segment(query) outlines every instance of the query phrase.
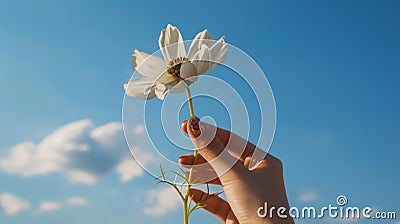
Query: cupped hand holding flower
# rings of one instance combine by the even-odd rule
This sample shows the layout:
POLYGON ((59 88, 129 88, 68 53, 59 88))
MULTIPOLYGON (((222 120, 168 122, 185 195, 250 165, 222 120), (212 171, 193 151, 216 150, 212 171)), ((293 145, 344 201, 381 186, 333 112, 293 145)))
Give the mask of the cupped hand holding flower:
POLYGON ((159 45, 164 59, 157 56, 135 50, 132 56, 132 67, 143 77, 131 80, 124 86, 127 95, 135 98, 150 99, 157 97, 162 100, 168 92, 179 93, 186 89, 188 96, 188 103, 190 110, 190 120, 183 123, 183 131, 189 134, 196 148, 193 154, 180 157, 179 163, 190 170, 183 174, 186 186, 186 191, 180 190, 175 183, 171 183, 165 180, 164 171, 161 170, 160 182, 168 184, 176 189, 183 202, 184 224, 188 224, 190 213, 199 208, 204 208, 227 224, 284 223, 293 223, 292 218, 284 219, 262 219, 257 216, 257 210, 265 202, 271 203, 272 206, 289 208, 283 178, 282 163, 276 158, 268 154, 255 169, 249 170, 250 159, 256 147, 242 138, 222 129, 217 128, 216 135, 204 140, 204 134, 210 133, 206 124, 204 129, 200 130, 197 117, 195 118, 189 86, 196 81, 199 75, 208 72, 224 62, 227 55, 227 45, 222 37, 217 41, 205 30, 197 34, 191 44, 187 53, 182 36, 176 27, 168 25, 166 29, 161 31, 159 39, 159 45), (210 194, 191 188, 194 183, 216 184, 222 186, 227 199, 226 201, 214 194, 210 194), (211 181, 201 182, 202 175, 208 175, 207 172, 211 172, 216 178, 211 181), (194 165, 206 163, 210 169, 198 170, 194 165), (235 138, 235 143, 242 143, 238 145, 227 146, 228 139, 235 138), (191 207, 189 202, 190 198, 195 202, 195 206, 191 207), (242 149, 245 145, 243 154, 238 152, 242 149))
MULTIPOLYGON (((208 124, 203 124, 202 134, 198 136, 189 128, 188 121, 182 122, 182 130, 189 135, 199 153, 196 164, 205 164, 206 166, 200 169, 194 168, 193 177, 200 184, 213 184, 222 186, 227 199, 227 201, 218 196, 212 197, 205 201, 203 208, 213 214, 225 224, 293 224, 293 220, 288 213, 290 208, 288 202, 284 183, 282 162, 274 156, 268 154, 258 165, 256 168, 250 171, 249 166, 251 158, 256 148, 253 144, 235 134, 221 128, 216 128, 208 124), (260 218, 257 213, 260 206, 263 206, 266 201, 269 208, 274 207, 277 209, 281 207, 287 209, 282 213, 288 218, 279 218, 276 213, 272 217, 260 218), (215 176, 215 179, 209 180, 209 176, 215 176), (215 135, 209 135, 206 133, 215 133, 215 135)), ((190 191, 191 198, 196 203, 200 201, 208 194, 198 189, 191 188, 190 191)), ((184 167, 192 166, 193 155, 186 155, 179 157, 179 163, 184 167)))

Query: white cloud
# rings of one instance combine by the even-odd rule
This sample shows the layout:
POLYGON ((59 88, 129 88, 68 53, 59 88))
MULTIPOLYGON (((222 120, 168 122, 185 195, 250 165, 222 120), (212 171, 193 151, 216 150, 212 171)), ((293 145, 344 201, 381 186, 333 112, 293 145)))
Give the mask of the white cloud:
POLYGON ((178 208, 181 204, 181 200, 177 192, 172 188, 168 187, 165 187, 158 190, 153 190, 148 192, 147 197, 147 201, 148 203, 152 203, 153 205, 144 209, 143 212, 144 214, 152 216, 160 216, 165 214, 178 208))
POLYGON ((71 198, 67 198, 64 202, 52 201, 50 200, 41 202, 38 207, 38 209, 36 212, 36 214, 40 214, 52 212, 59 210, 66 207, 67 206, 71 207, 72 206, 83 206, 87 204, 87 200, 85 198, 81 197, 69 197, 71 198))
MULTIPOLYGON (((0 207, 6 215, 12 216, 31 208, 31 204, 27 201, 9 193, 0 193, 0 207)), ((41 202, 38 206, 36 213, 43 213, 52 212, 61 209, 64 205, 73 206, 83 206, 87 204, 87 200, 82 197, 71 197, 66 199, 63 203, 55 201, 49 201, 51 200, 41 202)))
POLYGON ((43 201, 45 202, 41 202, 39 206, 39 212, 52 212, 60 209, 61 208, 61 204, 57 202, 53 201, 43 201))
POLYGON ((0 167, 4 172, 9 173, 17 173, 23 176, 28 176, 42 174, 46 174, 55 171, 59 169, 61 164, 66 163, 65 158, 59 155, 54 155, 54 152, 44 153, 44 151, 51 151, 49 150, 38 150, 36 146, 31 142, 24 142, 19 144, 12 149, 8 158, 4 158, 0 159, 0 167))
POLYGON ((11 215, 9 216, 15 215, 21 212, 30 208, 30 203, 9 193, 4 193, 0 194, 0 206, 3 210, 6 215, 11 215))
POLYGON ((139 147, 132 147, 131 150, 134 155, 135 155, 135 159, 132 158, 132 156, 128 156, 128 157, 121 161, 117 167, 117 171, 120 175, 120 181, 122 182, 126 182, 136 177, 141 177, 144 173, 143 167, 156 162, 156 160, 154 156, 150 153, 140 149, 139 147), (139 165, 137 161, 140 161, 141 166, 139 165))
POLYGON ((142 176, 144 172, 142 168, 140 167, 138 163, 131 158, 132 159, 126 159, 121 162, 117 167, 117 171, 120 175, 120 181, 122 182, 126 182, 136 177, 138 177, 142 176))
POLYGON ((72 183, 80 183, 89 184, 93 184, 97 181, 98 177, 88 172, 77 170, 72 170, 67 172, 68 173, 69 179, 72 183))
POLYGON ((309 202, 314 201, 318 199, 318 195, 317 193, 313 191, 309 191, 309 192, 304 193, 299 196, 298 199, 299 201, 304 202, 309 202))
POLYGON ((124 140, 121 123, 115 122, 111 122, 96 128, 92 121, 86 119, 73 122, 59 128, 50 134, 37 144, 30 142, 24 142, 12 147, 7 157, 0 158, 0 170, 5 173, 26 176, 43 175, 56 172, 62 173, 68 176, 70 181, 88 184, 92 184, 98 180, 98 178, 107 173, 116 166, 123 156, 128 153, 124 140))
POLYGON ((107 148, 111 148, 111 149, 115 147, 115 145, 121 145, 122 142, 124 142, 124 137, 122 133, 122 124, 118 122, 110 122, 106 124, 95 129, 91 131, 90 135, 93 139, 97 141, 103 146, 107 148))
POLYGON ((68 205, 81 206, 85 205, 87 204, 87 200, 85 198, 81 197, 70 197, 72 198, 68 198, 65 203, 68 205))
POLYGON ((134 133, 137 134, 144 134, 145 132, 145 127, 143 125, 139 125, 134 128, 134 133))
MULTIPOLYGON (((101 126, 96 126, 91 120, 85 119, 64 125, 51 133, 38 143, 30 142, 29 141, 18 144, 10 149, 9 154, 0 158, 0 171, 5 173, 27 177, 27 176, 44 175, 52 173, 61 173, 67 176, 68 180, 74 183, 93 184, 106 174, 115 169, 120 176, 121 182, 126 182, 136 177, 142 176, 144 173, 140 166, 133 161, 128 161, 129 151, 125 142, 121 122, 110 122, 101 126)), ((143 146, 144 149, 149 143, 144 143, 146 139, 144 136, 145 130, 143 125, 129 127, 129 131, 134 131, 133 140, 132 151, 143 166, 156 163, 157 162, 149 152, 140 150, 143 146)))

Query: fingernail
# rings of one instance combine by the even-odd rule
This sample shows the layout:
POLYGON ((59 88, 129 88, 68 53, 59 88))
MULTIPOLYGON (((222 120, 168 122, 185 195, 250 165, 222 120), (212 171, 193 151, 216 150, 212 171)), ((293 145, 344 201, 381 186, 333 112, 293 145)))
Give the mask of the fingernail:
POLYGON ((200 125, 199 123, 200 119, 194 116, 190 118, 188 122, 190 128, 195 135, 195 136, 199 136, 201 134, 200 125))

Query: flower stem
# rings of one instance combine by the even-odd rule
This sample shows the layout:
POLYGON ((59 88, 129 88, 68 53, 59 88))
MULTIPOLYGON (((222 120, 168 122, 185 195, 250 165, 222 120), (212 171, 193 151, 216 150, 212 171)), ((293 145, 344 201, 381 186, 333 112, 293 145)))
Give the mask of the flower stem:
POLYGON ((193 117, 195 116, 194 113, 193 105, 192 100, 190 89, 187 85, 186 88, 186 90, 188 99, 188 103, 190 112, 190 116, 193 117))
MULTIPOLYGON (((187 185, 185 197, 183 202, 184 212, 184 224, 189 224, 190 207, 188 203, 190 195, 190 190, 192 185, 193 167, 197 162, 198 153, 197 149, 195 149, 193 155, 194 156, 193 158, 192 165, 189 172, 188 183, 187 185)), ((194 112, 192 99, 190 89, 187 85, 186 88, 186 89, 188 100, 189 109, 191 118, 193 118, 195 117, 194 112)))
POLYGON ((184 224, 189 224, 189 218, 188 209, 189 211, 188 204, 188 200, 184 200, 183 204, 184 210, 184 224))

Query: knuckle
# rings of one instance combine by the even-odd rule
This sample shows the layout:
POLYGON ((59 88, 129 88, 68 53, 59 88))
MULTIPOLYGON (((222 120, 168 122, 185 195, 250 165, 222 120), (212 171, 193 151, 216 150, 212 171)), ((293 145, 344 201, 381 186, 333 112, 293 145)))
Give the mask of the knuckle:
POLYGON ((283 162, 279 159, 269 154, 268 155, 266 158, 266 162, 271 166, 279 169, 283 169, 283 162))
POLYGON ((283 165, 284 166, 282 161, 281 160, 276 158, 276 160, 275 160, 277 168, 282 169, 283 169, 283 165))

